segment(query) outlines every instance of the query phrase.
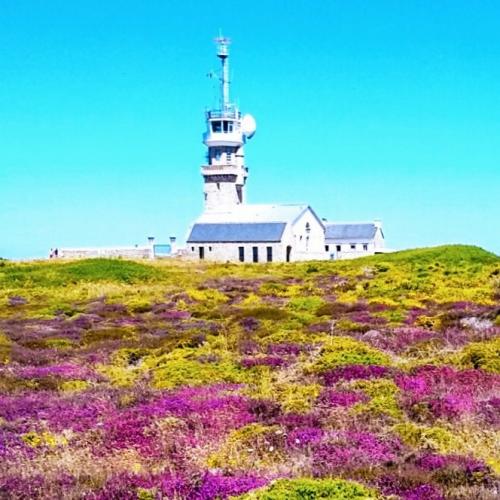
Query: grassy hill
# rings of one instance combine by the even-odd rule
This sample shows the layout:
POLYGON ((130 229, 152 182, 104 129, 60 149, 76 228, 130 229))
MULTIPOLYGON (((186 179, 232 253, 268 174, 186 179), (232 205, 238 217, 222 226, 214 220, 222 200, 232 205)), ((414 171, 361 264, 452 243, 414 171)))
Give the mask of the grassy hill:
POLYGON ((240 498, 251 499, 326 498, 485 498, 497 498, 500 400, 500 258, 479 248, 459 245, 412 250, 349 261, 250 265, 131 261, 98 259, 67 262, 0 263, 0 498, 240 498))

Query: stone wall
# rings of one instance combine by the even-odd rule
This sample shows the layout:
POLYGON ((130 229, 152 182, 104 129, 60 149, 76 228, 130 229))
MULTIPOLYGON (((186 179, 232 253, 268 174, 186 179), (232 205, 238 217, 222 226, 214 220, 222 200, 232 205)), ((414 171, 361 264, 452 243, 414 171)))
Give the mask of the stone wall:
POLYGON ((74 259, 89 258, 116 258, 139 259, 149 259, 154 258, 153 249, 149 246, 136 246, 132 247, 113 247, 91 248, 64 248, 58 249, 58 258, 74 259))

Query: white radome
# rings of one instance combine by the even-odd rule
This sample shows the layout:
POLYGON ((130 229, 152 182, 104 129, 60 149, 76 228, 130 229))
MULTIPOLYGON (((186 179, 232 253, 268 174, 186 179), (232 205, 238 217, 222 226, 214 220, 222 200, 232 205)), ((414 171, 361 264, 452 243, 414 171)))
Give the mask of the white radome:
POLYGON ((242 123, 242 130, 244 135, 249 139, 255 134, 256 128, 256 122, 253 116, 249 114, 247 114, 243 116, 242 123))

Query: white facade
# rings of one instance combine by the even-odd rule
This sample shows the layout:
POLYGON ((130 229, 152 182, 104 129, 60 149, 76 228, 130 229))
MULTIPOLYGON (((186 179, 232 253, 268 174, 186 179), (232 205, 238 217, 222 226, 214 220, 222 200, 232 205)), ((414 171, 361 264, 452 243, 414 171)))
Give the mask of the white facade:
POLYGON ((349 223, 325 223, 326 228, 325 235, 325 248, 329 254, 329 258, 335 260, 349 259, 372 255, 385 252, 385 244, 384 235, 381 222, 377 220, 373 222, 349 223))
POLYGON ((324 245, 324 226, 311 208, 306 205, 247 205, 238 206, 232 210, 219 212, 209 211, 204 212, 191 227, 187 241, 187 254, 192 258, 204 260, 238 262, 287 262, 328 258, 324 245))

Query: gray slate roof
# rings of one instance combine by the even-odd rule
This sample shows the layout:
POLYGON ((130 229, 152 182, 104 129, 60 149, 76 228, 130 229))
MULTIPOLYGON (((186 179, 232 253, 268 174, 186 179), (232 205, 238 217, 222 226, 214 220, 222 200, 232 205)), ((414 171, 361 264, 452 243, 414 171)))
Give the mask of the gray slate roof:
POLYGON ((326 224, 325 239, 330 240, 369 240, 373 239, 376 233, 376 226, 372 223, 359 223, 355 224, 326 224))
POLYGON ((270 242, 280 242, 286 225, 284 222, 272 222, 270 223, 195 223, 187 240, 188 243, 229 243, 270 242))

